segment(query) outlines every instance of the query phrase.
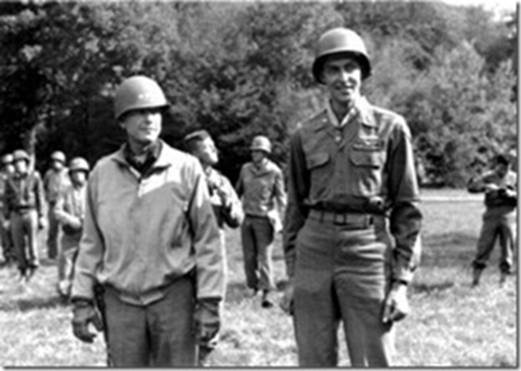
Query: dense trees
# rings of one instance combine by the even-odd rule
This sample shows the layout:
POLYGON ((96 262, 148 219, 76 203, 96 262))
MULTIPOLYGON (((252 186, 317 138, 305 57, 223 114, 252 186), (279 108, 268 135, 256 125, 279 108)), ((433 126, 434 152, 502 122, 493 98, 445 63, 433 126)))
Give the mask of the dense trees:
MULTIPOLYGON (((92 162, 119 146, 123 135, 112 118, 111 98, 116 84, 130 74, 143 73, 158 80, 172 104, 165 128, 164 139, 177 147, 187 130, 204 127, 213 134, 222 150, 222 170, 234 179, 241 163, 248 158, 247 146, 254 134, 265 133, 274 141, 274 158, 284 165, 288 137, 296 124, 320 105, 320 87, 313 82, 310 72, 314 43, 320 34, 329 27, 343 25, 356 29, 366 37, 375 72, 364 89, 369 99, 403 114, 410 124, 418 157, 426 170, 429 181, 454 186, 463 184, 473 167, 481 166, 497 151, 509 149, 516 144, 515 105, 510 101, 514 79, 512 30, 506 21, 497 21, 483 9, 474 7, 451 7, 441 3, 411 2, 229 2, 31 2, 0 3, 0 41, 3 47, 0 56, 0 153, 24 146, 44 160, 53 149, 61 148, 71 155, 84 155, 92 162)), ((39 167, 47 166, 45 160, 36 162, 39 167)))

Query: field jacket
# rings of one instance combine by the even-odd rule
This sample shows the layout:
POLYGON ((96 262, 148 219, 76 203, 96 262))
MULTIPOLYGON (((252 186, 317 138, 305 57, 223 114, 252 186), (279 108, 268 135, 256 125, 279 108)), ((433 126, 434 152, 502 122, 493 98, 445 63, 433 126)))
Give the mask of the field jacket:
POLYGON ((357 104, 357 112, 345 126, 334 126, 326 107, 301 124, 291 139, 288 175, 288 198, 283 241, 288 273, 290 277, 294 274, 295 246, 297 234, 304 224, 310 209, 316 209, 344 213, 351 212, 383 215, 388 218, 391 233, 394 238, 394 247, 391 255, 392 279, 409 282, 418 263, 421 247, 419 236, 422 216, 418 207, 419 191, 416 179, 409 128, 402 117, 390 111, 373 106, 363 97, 357 104))
POLYGON ((68 173, 68 168, 64 167, 58 171, 52 168, 45 173, 43 181, 46 198, 47 202, 52 203, 56 202, 58 198, 61 191, 65 188, 70 185, 70 179, 68 173))
POLYGON ((28 173, 24 174, 15 173, 7 177, 4 198, 4 213, 6 218, 9 218, 9 213, 31 209, 35 209, 39 218, 43 216, 44 210, 44 196, 43 185, 39 171, 29 171, 28 173))
POLYGON ((93 298, 93 286, 96 281, 114 288, 119 293, 122 300, 137 305, 146 305, 162 298, 165 290, 176 278, 195 272, 197 298, 222 298, 225 286, 223 252, 220 245, 219 230, 214 216, 202 167, 196 158, 172 148, 163 142, 161 152, 149 171, 143 176, 128 164, 123 153, 124 147, 115 153, 99 160, 89 177, 85 218, 71 295, 77 297, 93 298))

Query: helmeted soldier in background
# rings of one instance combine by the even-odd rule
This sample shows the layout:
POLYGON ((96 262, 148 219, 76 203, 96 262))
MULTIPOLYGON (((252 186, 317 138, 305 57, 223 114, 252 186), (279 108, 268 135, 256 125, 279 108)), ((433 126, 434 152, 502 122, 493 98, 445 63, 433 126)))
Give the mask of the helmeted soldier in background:
POLYGON ((2 156, 1 160, 2 168, 0 172, 0 236, 5 264, 10 265, 16 261, 16 256, 13 245, 10 229, 10 224, 9 219, 5 217, 5 208, 4 201, 7 178, 14 173, 14 167, 13 163, 14 159, 12 154, 9 153, 2 156))
POLYGON ((83 228, 83 222, 85 215, 86 191, 87 180, 90 167, 87 161, 81 157, 75 157, 70 161, 68 169, 70 180, 70 185, 66 186, 60 193, 53 210, 55 217, 62 229, 62 234, 59 253, 58 254, 58 292, 64 299, 69 298, 73 275, 73 269, 83 228))
POLYGON ((15 172, 7 178, 4 199, 4 217, 10 220, 10 229, 19 270, 22 279, 29 281, 39 265, 38 246, 37 231, 45 227, 44 208, 44 197, 42 180, 38 171, 30 169, 30 158, 28 154, 25 150, 20 149, 13 152, 15 172))
POLYGON ((204 173, 198 159, 173 148, 158 138, 162 128, 162 115, 168 104, 163 92, 156 82, 145 76, 134 76, 124 80, 116 91, 114 102, 116 119, 126 133, 126 143, 116 152, 99 160, 89 176, 83 233, 75 266, 71 299, 73 306, 73 332, 81 341, 92 342, 95 335, 89 331, 89 324, 101 325, 100 316, 94 302, 97 284, 103 288, 102 302, 110 365, 125 367, 160 366, 191 366, 197 363, 197 342, 204 343, 216 336, 220 327, 219 306, 224 294, 224 259, 219 237, 219 231, 211 204, 204 173))
POLYGON ((304 367, 337 366, 337 331, 339 323, 343 323, 348 352, 352 367, 383 367, 391 364, 394 351, 393 323, 404 317, 409 310, 406 290, 419 259, 420 242, 419 235, 422 216, 418 207, 419 193, 415 171, 410 132, 404 118, 395 113, 372 105, 361 94, 361 83, 371 74, 371 63, 363 41, 358 34, 348 28, 334 28, 320 36, 312 69, 316 81, 324 85, 329 93, 326 106, 300 125, 291 138, 288 168, 288 204, 284 227, 284 247, 289 280, 281 305, 283 309, 293 313, 298 352, 299 365, 304 367))
POLYGON ((259 135, 253 138, 250 148, 252 160, 242 166, 236 186, 237 193, 242 199, 243 208, 245 215, 241 228, 241 234, 246 280, 246 284, 256 294, 260 289, 262 293, 261 305, 267 309, 273 305, 272 293, 276 288, 273 275, 272 260, 273 241, 276 233, 282 229, 281 217, 286 206, 286 195, 282 170, 267 157, 271 152, 271 142, 267 137, 259 135))
MULTIPOLYGON (((185 136, 184 140, 187 150, 192 154, 199 159, 204 171, 213 208, 220 231, 220 238, 223 254, 226 258, 225 237, 225 225, 231 228, 236 228, 240 226, 244 217, 241 203, 233 187, 228 179, 217 170, 213 168, 219 161, 218 151, 212 138, 206 130, 197 130, 185 136)), ((201 365, 205 365, 207 356, 217 346, 217 339, 212 339, 206 344, 201 344, 199 358, 201 365)))
POLYGON ((50 155, 51 166, 44 175, 43 181, 47 204, 48 216, 47 255, 49 259, 54 259, 58 256, 60 239, 59 232, 59 226, 53 211, 61 190, 67 187, 70 183, 68 174, 68 170, 65 165, 66 163, 66 157, 64 153, 60 151, 55 151, 50 155))
POLYGON ((470 179, 467 188, 470 193, 484 192, 486 209, 483 215, 483 222, 477 245, 477 253, 472 263, 473 267, 473 275, 472 286, 479 285, 481 274, 486 265, 497 239, 499 239, 501 251, 500 266, 500 284, 504 283, 508 275, 512 273, 513 257, 516 244, 516 217, 517 195, 517 174, 510 169, 510 157, 500 154, 494 160, 494 168, 477 177, 470 179))

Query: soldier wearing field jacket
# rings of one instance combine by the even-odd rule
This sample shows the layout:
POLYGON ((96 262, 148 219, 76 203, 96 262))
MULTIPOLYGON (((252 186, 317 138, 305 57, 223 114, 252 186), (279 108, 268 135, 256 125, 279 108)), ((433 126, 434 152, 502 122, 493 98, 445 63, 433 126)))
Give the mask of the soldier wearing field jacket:
POLYGON ((223 256, 219 238, 219 229, 214 216, 202 167, 196 158, 171 147, 158 138, 162 127, 162 114, 168 103, 162 90, 156 82, 145 76, 133 76, 123 81, 115 93, 115 116, 127 135, 126 143, 116 152, 98 161, 89 177, 84 225, 75 270, 72 291, 74 333, 81 341, 92 342, 95 334, 89 331, 89 323, 102 327, 103 320, 109 355, 109 364, 120 367, 155 367, 194 366, 197 359, 197 346, 215 337, 220 327, 219 305, 222 300, 225 286, 223 256), (96 307, 94 301, 97 283, 103 288, 101 314, 96 307))
POLYGON ((512 274, 513 257, 516 240, 516 217, 517 195, 517 174, 510 169, 510 157, 501 154, 496 156, 494 168, 477 177, 471 179, 468 184, 468 191, 472 193, 485 192, 485 203, 486 209, 483 215, 483 222, 477 245, 477 253, 472 263, 473 267, 473 274, 472 285, 479 285, 481 274, 486 265, 495 244, 496 238, 500 241, 501 255, 499 267, 500 271, 500 284, 504 283, 508 275, 512 274))
POLYGON ((385 367, 391 364, 394 351, 394 322, 403 318, 410 311, 406 293, 419 260, 420 246, 419 235, 422 216, 418 207, 419 196, 409 129, 403 117, 393 112, 373 105, 360 93, 361 83, 371 74, 371 64, 363 41, 357 33, 347 28, 336 28, 324 33, 319 40, 313 68, 314 79, 325 85, 328 93, 326 106, 301 124, 291 139, 288 175, 288 203, 284 226, 284 246, 289 282, 280 306, 294 315, 299 365, 304 367, 337 366, 337 331, 339 323, 343 324, 350 360, 353 367, 385 367))

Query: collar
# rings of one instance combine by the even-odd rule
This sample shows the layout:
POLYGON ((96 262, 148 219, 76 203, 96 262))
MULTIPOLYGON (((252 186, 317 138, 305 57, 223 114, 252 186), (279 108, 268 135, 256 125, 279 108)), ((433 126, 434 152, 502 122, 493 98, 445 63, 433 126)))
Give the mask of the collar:
POLYGON ((339 121, 336 115, 333 110, 330 99, 327 101, 326 108, 326 113, 328 117, 329 122, 336 127, 340 128, 346 125, 350 121, 357 116, 358 112, 357 105, 358 98, 352 102, 351 106, 345 116, 339 121))
POLYGON ((123 146, 123 153, 126 160, 131 164, 148 162, 149 160, 156 161, 159 157, 161 150, 161 142, 162 141, 158 140, 151 144, 146 150, 144 154, 146 159, 143 161, 139 161, 137 156, 131 151, 130 147, 127 142, 123 146))
POLYGON ((134 168, 141 173, 147 172, 153 168, 164 168, 170 166, 171 164, 168 159, 168 155, 166 149, 167 145, 161 140, 159 140, 147 149, 147 158, 144 163, 136 164, 133 160, 131 151, 127 143, 124 143, 114 155, 113 159, 117 162, 123 165, 134 168))

